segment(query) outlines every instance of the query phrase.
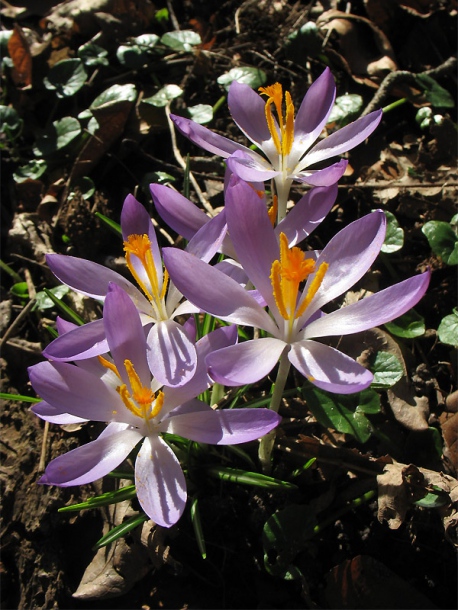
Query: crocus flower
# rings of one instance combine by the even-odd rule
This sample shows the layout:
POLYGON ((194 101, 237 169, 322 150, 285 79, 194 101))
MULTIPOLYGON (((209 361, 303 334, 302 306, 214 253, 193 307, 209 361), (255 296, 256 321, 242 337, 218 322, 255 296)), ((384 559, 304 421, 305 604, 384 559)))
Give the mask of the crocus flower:
POLYGON ((366 388, 372 381, 372 373, 338 350, 319 342, 315 338, 356 333, 384 323, 403 314, 417 303, 426 290, 429 280, 429 272, 410 278, 327 315, 320 311, 322 307, 345 292, 365 274, 378 254, 384 240, 386 221, 383 211, 376 211, 352 223, 340 231, 315 258, 295 246, 291 248, 285 235, 276 236, 262 202, 246 183, 233 176, 226 198, 226 218, 234 249, 247 275, 268 305, 269 313, 233 280, 209 265, 178 249, 165 248, 163 254, 166 266, 178 289, 196 306, 222 320, 263 329, 269 336, 240 343, 214 352, 206 359, 212 379, 227 385, 240 385, 257 381, 269 373, 283 354, 308 379, 318 387, 336 393, 352 393, 366 388))
POLYGON ((344 172, 348 162, 342 160, 321 169, 311 169, 317 164, 328 160, 350 150, 362 142, 374 131, 381 119, 382 111, 375 111, 346 126, 315 144, 326 123, 334 103, 336 91, 334 80, 330 71, 327 67, 322 74, 309 88, 295 116, 294 106, 289 91, 284 94, 280 83, 260 88, 260 93, 268 99, 263 99, 247 85, 233 82, 230 87, 228 97, 229 110, 235 122, 248 139, 260 149, 264 156, 238 143, 217 134, 191 120, 173 115, 171 117, 179 131, 197 145, 210 152, 228 159, 228 168, 245 181, 260 182, 270 179, 274 180, 279 201, 279 219, 285 216, 287 198, 292 181, 305 182, 314 186, 327 186, 337 182, 344 172))
MULTIPOLYGON (((58 254, 48 254, 46 260, 54 275, 63 283, 82 294, 104 300, 110 281, 120 286, 130 295, 141 315, 144 325, 151 324, 148 336, 150 368, 155 377, 165 384, 171 386, 185 384, 195 372, 196 356, 194 344, 174 317, 198 311, 187 302, 180 304, 182 295, 169 280, 168 272, 163 268, 163 263, 153 224, 146 210, 133 196, 128 195, 122 208, 121 223, 127 265, 141 290, 124 277, 110 269, 91 261, 58 254)), ((103 321, 96 320, 65 334, 54 341, 42 353, 50 359, 64 361, 88 358, 108 351, 103 321)), ((224 214, 215 218, 195 234, 188 246, 189 251, 205 260, 210 260, 219 247, 226 231, 224 214)))
POLYGON ((204 358, 215 349, 234 343, 237 335, 235 327, 220 328, 197 342, 197 362, 196 373, 188 383, 180 387, 160 389, 162 384, 151 376, 146 354, 150 349, 137 311, 130 297, 118 285, 110 284, 105 302, 103 318, 108 345, 113 360, 100 356, 100 364, 106 368, 108 374, 101 377, 99 371, 63 362, 43 362, 28 368, 31 384, 44 401, 33 407, 33 411, 45 420, 64 423, 75 418, 110 423, 97 439, 55 459, 47 467, 38 483, 65 487, 87 484, 108 474, 126 458, 138 443, 142 442, 135 464, 135 482, 138 499, 145 513, 159 525, 170 527, 179 519, 184 509, 187 496, 185 478, 176 455, 162 437, 162 433, 172 433, 198 442, 221 445, 243 443, 262 437, 276 426, 281 418, 267 409, 244 409, 216 410, 194 398, 210 385, 204 358))

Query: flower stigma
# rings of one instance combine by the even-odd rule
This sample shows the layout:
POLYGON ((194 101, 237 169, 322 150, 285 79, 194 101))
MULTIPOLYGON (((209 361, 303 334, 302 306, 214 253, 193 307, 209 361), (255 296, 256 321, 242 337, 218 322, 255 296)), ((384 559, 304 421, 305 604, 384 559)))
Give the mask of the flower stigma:
POLYGON ((162 285, 160 287, 151 247, 151 242, 147 234, 140 235, 136 234, 130 234, 124 244, 124 249, 126 256, 127 265, 133 276, 151 303, 159 319, 167 319, 167 315, 165 311, 164 300, 167 289, 169 278, 168 271, 164 269, 162 285), (134 256, 139 260, 145 271, 150 285, 149 289, 144 280, 140 276, 131 257, 134 256))
MULTIPOLYGON (((130 393, 125 383, 117 386, 116 390, 122 399, 126 407, 135 415, 142 418, 147 422, 158 415, 162 408, 164 399, 164 394, 161 390, 157 394, 148 387, 142 385, 141 381, 131 361, 127 359, 124 362, 131 389, 130 393)), ((99 355, 98 360, 103 366, 111 371, 121 380, 121 377, 115 364, 109 360, 99 355)), ((113 414, 118 413, 113 410, 113 414)))
POLYGON ((265 108, 266 121, 276 149, 279 155, 285 157, 290 154, 292 148, 294 137, 294 106, 289 92, 285 91, 284 98, 286 111, 284 115, 282 106, 283 98, 282 84, 276 83, 273 85, 259 88, 260 93, 268 96, 265 108), (275 107, 279 126, 279 134, 278 132, 272 112, 272 103, 275 107))
POLYGON ((161 390, 157 394, 149 387, 143 386, 139 377, 131 361, 127 359, 124 362, 131 389, 130 393, 126 384, 119 385, 116 389, 127 408, 135 415, 143 419, 147 422, 157 416, 162 408, 164 400, 164 394, 161 390))
POLYGON ((329 263, 321 263, 312 281, 305 297, 298 308, 297 304, 300 285, 310 274, 315 272, 315 261, 310 258, 306 258, 305 253, 298 247, 289 248, 287 236, 280 232, 280 259, 272 262, 270 279, 276 304, 282 317, 289 322, 290 329, 292 328, 293 322, 303 314, 321 285, 329 263))

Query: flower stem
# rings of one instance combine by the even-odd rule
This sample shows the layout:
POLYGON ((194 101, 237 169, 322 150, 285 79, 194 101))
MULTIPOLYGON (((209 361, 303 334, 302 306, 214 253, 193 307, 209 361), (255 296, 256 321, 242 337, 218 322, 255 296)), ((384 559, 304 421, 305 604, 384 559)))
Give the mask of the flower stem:
MULTIPOLYGON (((269 409, 278 413, 291 364, 288 358, 288 350, 285 349, 280 358, 276 381, 273 386, 273 391, 269 409)), ((269 474, 271 469, 271 455, 275 440, 276 434, 275 428, 261 439, 258 453, 260 461, 264 474, 269 474)))

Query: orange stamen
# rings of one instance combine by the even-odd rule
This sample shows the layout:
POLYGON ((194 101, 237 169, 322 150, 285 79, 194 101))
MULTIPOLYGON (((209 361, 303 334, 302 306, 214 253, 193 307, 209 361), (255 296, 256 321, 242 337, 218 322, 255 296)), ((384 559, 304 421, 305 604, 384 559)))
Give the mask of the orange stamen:
POLYGON ((280 233, 280 260, 276 260, 272 265, 270 278, 272 285, 274 298, 280 313, 284 319, 292 321, 297 318, 299 314, 296 310, 297 299, 300 283, 306 279, 314 270, 315 264, 313 260, 305 258, 305 254, 300 248, 296 247, 289 248, 287 236, 283 233, 280 233))
POLYGON ((301 304, 297 312, 296 317, 300 317, 304 313, 308 306, 320 287, 324 278, 326 272, 330 264, 324 262, 320 264, 320 265, 313 279, 310 284, 305 298, 301 304))

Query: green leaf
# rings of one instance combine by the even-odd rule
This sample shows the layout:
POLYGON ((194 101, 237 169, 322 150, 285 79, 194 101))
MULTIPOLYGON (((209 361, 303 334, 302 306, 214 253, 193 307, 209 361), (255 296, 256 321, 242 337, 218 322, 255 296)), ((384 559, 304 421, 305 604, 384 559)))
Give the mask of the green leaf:
POLYGON ((95 216, 101 220, 118 236, 122 236, 122 232, 120 224, 117 223, 111 219, 104 215, 98 212, 95 212, 95 216))
POLYGON ((288 59, 304 67, 309 59, 317 57, 322 52, 323 41, 318 28, 314 22, 310 21, 303 25, 300 29, 294 31, 287 37, 284 48, 288 59))
POLYGON ((142 99, 142 103, 150 104, 156 107, 164 107, 172 100, 178 97, 183 94, 183 90, 177 85, 173 84, 168 84, 162 88, 154 95, 150 97, 142 99))
POLYGON ((198 500, 196 496, 192 501, 190 511, 191 519, 199 550, 203 559, 206 559, 207 554, 206 551, 206 546, 205 539, 203 533, 199 507, 198 500))
POLYGON ((48 157, 58 152, 60 152, 79 137, 81 133, 81 127, 79 121, 73 117, 66 117, 53 122, 51 126, 37 138, 33 151, 36 156, 41 156, 48 157))
POLYGON ((82 176, 76 180, 72 185, 73 188, 78 188, 84 200, 88 200, 94 195, 95 191, 95 185, 91 178, 87 176, 82 176))
POLYGON ((453 108, 455 105, 454 99, 450 93, 440 85, 439 85, 435 79, 428 75, 422 74, 418 74, 414 76, 416 81, 422 89, 425 97, 433 107, 444 108, 453 108))
POLYGON ((384 324, 385 328, 393 335, 403 338, 415 338, 421 336, 425 333, 425 325, 424 318, 417 313, 413 308, 393 321, 384 324))
POLYGON ((346 125, 355 119, 359 114, 363 106, 363 97, 357 94, 346 94, 336 98, 335 102, 327 122, 330 123, 336 123, 340 127, 346 125))
POLYGON ((438 328, 437 333, 440 341, 445 344, 458 347, 458 310, 454 307, 453 313, 444 317, 441 321, 438 328))
POLYGON ((374 374, 374 379, 371 385, 371 388, 383 389, 391 387, 397 383, 400 380, 404 373, 403 367, 400 361, 394 354, 387 352, 379 351, 371 367, 371 370, 374 374))
POLYGON ((118 103, 127 101, 130 102, 135 102, 138 95, 134 84, 125 84, 123 85, 113 85, 107 89, 94 99, 89 108, 78 115, 80 119, 91 117, 93 111, 102 109, 118 103))
POLYGON ((156 11, 154 17, 155 21, 164 26, 165 26, 169 19, 169 12, 167 8, 163 8, 156 11))
POLYGON ((155 47, 160 38, 156 35, 151 33, 152 34, 144 34, 132 39, 131 44, 121 45, 117 50, 116 55, 119 62, 124 66, 131 69, 139 69, 149 62, 153 56, 157 55, 158 51, 155 47))
POLYGON ((23 121, 15 109, 11 107, 3 105, 0 105, 0 134, 5 134, 9 140, 13 140, 19 136, 22 130, 23 125, 23 121))
POLYGON ((101 109, 107 106, 113 105, 119 102, 129 101, 134 103, 138 95, 134 84, 125 84, 123 85, 113 85, 107 89, 94 99, 90 106, 91 110, 101 109))
POLYGON ((61 312, 65 315, 73 322, 79 325, 84 325, 84 320, 75 312, 59 298, 57 298, 51 290, 45 288, 44 291, 46 294, 53 302, 61 312))
POLYGON ((440 257, 447 265, 454 265, 458 264, 458 237, 451 225, 452 224, 442 221, 429 221, 423 226, 422 231, 427 238, 430 246, 434 253, 440 257))
POLYGON ((22 299, 28 299, 29 297, 28 286, 27 282, 18 282, 13 285, 10 290, 10 293, 16 297, 22 299))
POLYGON ((81 89, 85 83, 87 78, 87 74, 81 59, 66 59, 55 64, 50 70, 47 77, 45 77, 43 81, 47 89, 54 90, 59 98, 71 97, 81 89))
MULTIPOLYGON (((54 305, 54 301, 50 298, 46 292, 41 291, 36 294, 36 302, 34 308, 35 309, 43 310, 52 308, 54 305)), ((69 291, 69 287, 64 285, 60 285, 49 290, 57 299, 61 300, 69 291)))
POLYGON ((130 485, 117 490, 108 492, 107 492, 98 496, 90 498, 84 502, 59 508, 57 512, 75 512, 86 509, 92 509, 97 507, 115 504, 136 497, 136 490, 135 485, 130 485))
POLYGON ((202 42, 200 35, 196 32, 192 30, 182 30, 180 31, 168 32, 162 36, 160 40, 162 44, 176 51, 193 52, 193 46, 200 45, 202 42))
POLYGON ((264 563, 267 571, 271 574, 288 580, 296 578, 293 562, 296 556, 313 536, 318 523, 317 518, 316 500, 307 505, 291 504, 271 516, 264 525, 262 538, 264 553, 264 563))
POLYGON ((111 530, 104 536, 94 545, 93 550, 97 550, 117 540, 148 520, 148 516, 143 514, 144 515, 135 516, 131 517, 121 524, 117 526, 111 530))
POLYGON ((108 52, 107 50, 91 42, 88 42, 78 48, 77 54, 78 56, 86 66, 97 66, 99 65, 108 66, 109 62, 107 58, 108 52))
POLYGON ((267 79, 265 72, 259 68, 251 67, 238 67, 233 69, 217 78, 217 82, 228 90, 232 82, 236 81, 240 83, 249 85, 251 88, 256 89, 264 84, 267 79))
POLYGON ((303 390, 303 395, 311 412, 322 425, 353 436, 360 442, 364 443, 371 437, 372 425, 364 413, 374 413, 379 411, 380 405, 380 399, 376 392, 370 389, 359 393, 348 395, 338 395, 325 392, 316 388, 308 387, 303 390))
POLYGON ((0 399, 5 400, 15 400, 23 402, 32 403, 36 403, 41 402, 42 399, 23 395, 16 394, 12 394, 0 392, 0 399))
POLYGON ((38 179, 46 172, 47 168, 47 164, 45 160, 41 159, 31 161, 27 164, 18 168, 13 174, 13 176, 16 182, 21 183, 29 179, 34 180, 38 179))
POLYGON ((211 121, 213 117, 213 109, 211 105, 205 104, 199 104, 194 106, 186 108, 192 120, 200 124, 205 124, 211 121))
POLYGON ((387 226, 385 240, 382 246, 381 251, 385 253, 392 253, 397 251, 401 249, 404 243, 404 230, 400 227, 396 218, 392 213, 388 211, 384 211, 387 219, 387 226))
POLYGON ((133 39, 135 44, 147 50, 152 50, 160 39, 156 34, 151 33, 147 33, 138 36, 133 39))
POLYGON ((297 486, 291 483, 270 477, 259 473, 246 471, 239 469, 220 466, 210 466, 204 469, 209 476, 234 483, 250 486, 261 487, 268 489, 297 489, 297 486))

